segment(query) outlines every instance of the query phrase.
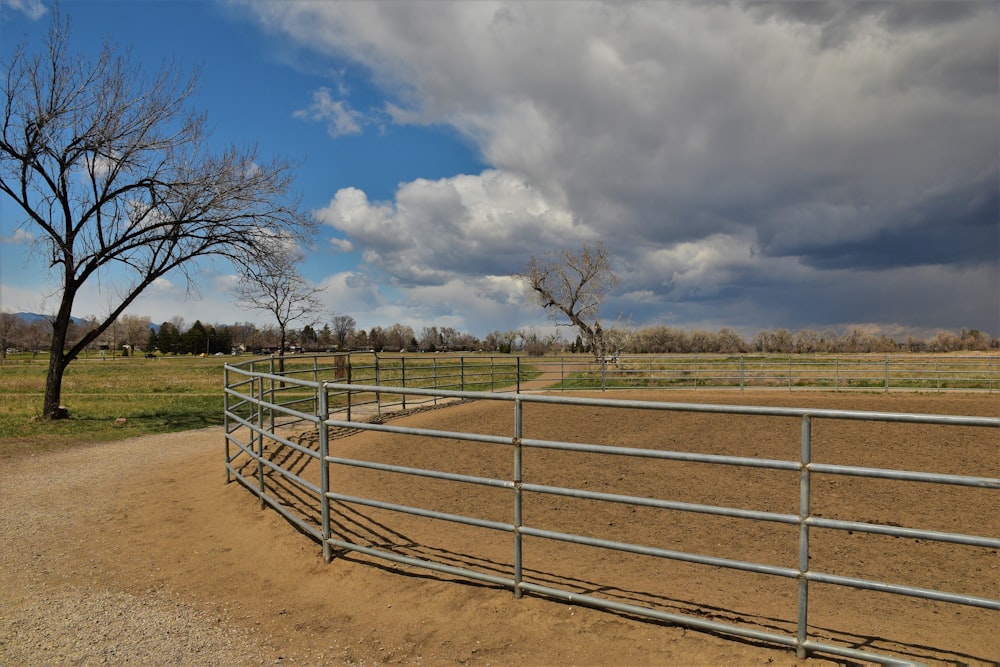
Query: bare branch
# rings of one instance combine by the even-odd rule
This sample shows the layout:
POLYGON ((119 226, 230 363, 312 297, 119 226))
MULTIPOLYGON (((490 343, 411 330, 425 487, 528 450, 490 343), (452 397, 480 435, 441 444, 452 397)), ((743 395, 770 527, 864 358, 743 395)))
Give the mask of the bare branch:
POLYGON ((557 254, 549 253, 532 257, 519 276, 524 280, 529 290, 529 296, 549 314, 550 318, 558 324, 561 317, 566 317, 589 342, 596 356, 603 355, 603 338, 600 325, 599 308, 608 292, 618 285, 618 278, 611 268, 609 252, 605 244, 599 242, 592 247, 585 244, 579 254, 566 249, 557 254))
POLYGON ((224 257, 240 265, 251 265, 269 252, 271 238, 307 240, 315 230, 317 222, 301 212, 299 199, 290 196, 293 164, 286 160, 261 161, 254 147, 232 147, 218 154, 207 150, 206 116, 186 109, 198 78, 178 76, 169 62, 150 76, 107 44, 95 59, 68 53, 69 23, 55 10, 47 42, 36 54, 18 47, 4 66, 4 97, 0 113, 0 189, 40 232, 38 237, 61 284, 60 307, 54 318, 52 351, 44 411, 48 417, 57 409, 63 370, 89 340, 101 334, 151 283, 176 269, 186 274, 186 265, 203 257, 224 257), (67 348, 67 333, 76 295, 89 280, 107 281, 111 267, 124 268, 127 276, 120 284, 120 300, 86 337, 67 348))
MULTIPOLYGON (((267 312, 274 317, 280 332, 280 345, 279 354, 283 355, 286 346, 287 330, 289 324, 321 314, 324 306, 317 297, 323 290, 308 283, 299 273, 296 268, 302 257, 295 248, 282 251, 275 250, 260 259, 258 265, 248 265, 240 282, 235 290, 239 305, 245 308, 267 312)), ((311 326, 317 322, 317 317, 306 322, 311 326)))

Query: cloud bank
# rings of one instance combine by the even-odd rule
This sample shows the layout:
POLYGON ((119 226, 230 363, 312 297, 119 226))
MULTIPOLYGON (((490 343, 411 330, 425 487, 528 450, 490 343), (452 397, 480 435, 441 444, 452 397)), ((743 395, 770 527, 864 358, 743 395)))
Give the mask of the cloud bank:
MULTIPOLYGON (((482 173, 401 183, 392 201, 373 202, 356 187, 334 192, 319 217, 363 253, 367 268, 387 276, 398 289, 446 292, 450 308, 465 307, 448 285, 501 283, 534 253, 603 239, 611 248, 623 283, 604 313, 643 322, 736 328, 848 326, 855 322, 880 323, 918 331, 969 326, 1000 334, 1000 177, 998 173, 998 52, 1000 11, 994 2, 783 3, 331 3, 248 3, 260 22, 323 57, 367 70, 389 99, 384 112, 397 124, 450 125, 474 145, 490 168, 482 173)), ((332 120, 331 136, 362 129, 321 90, 312 113, 332 120)), ((518 300, 508 283, 476 293, 495 310, 518 300)))

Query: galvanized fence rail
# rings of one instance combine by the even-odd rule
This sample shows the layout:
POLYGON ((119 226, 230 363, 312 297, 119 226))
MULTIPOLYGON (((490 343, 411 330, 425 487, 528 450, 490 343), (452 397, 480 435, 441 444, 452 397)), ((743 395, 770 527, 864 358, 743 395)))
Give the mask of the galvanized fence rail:
POLYGON ((545 358, 536 363, 549 368, 567 368, 567 358, 570 370, 560 381, 565 388, 627 389, 632 388, 752 388, 823 389, 836 391, 961 390, 978 390, 992 392, 1000 389, 1000 358, 995 355, 957 356, 953 355, 901 354, 816 355, 810 354, 776 355, 637 355, 605 357, 584 370, 579 369, 580 357, 564 357, 550 363, 545 358))
MULTIPOLYGON (((907 353, 839 355, 805 354, 749 354, 729 355, 701 354, 621 355, 597 359, 585 354, 536 357, 509 355, 455 353, 447 354, 393 354, 354 352, 331 356, 342 358, 346 375, 337 376, 359 384, 471 391, 519 391, 521 384, 543 375, 555 390, 656 388, 703 389, 818 389, 838 391, 1000 391, 1000 355, 912 354, 907 353)), ((405 395, 391 395, 395 402, 407 400, 405 395)))
MULTIPOLYGON (((797 655, 824 654, 888 664, 908 662, 900 658, 809 637, 809 591, 817 583, 886 593, 1000 611, 1000 599, 819 571, 810 568, 810 530, 819 529, 877 534, 1000 550, 1000 538, 984 525, 984 534, 961 534, 928 529, 823 518, 811 513, 812 479, 816 474, 978 488, 992 494, 1000 490, 1000 478, 818 463, 812 461, 812 425, 815 420, 859 420, 869 422, 924 424, 1000 429, 1000 418, 639 401, 519 393, 407 387, 323 381, 321 366, 315 363, 311 374, 301 368, 290 375, 258 370, 252 364, 226 367, 226 479, 238 482, 259 497, 261 507, 269 506, 321 544, 328 562, 336 550, 346 550, 512 589, 517 598, 526 592, 796 649, 797 655), (798 589, 794 635, 714 621, 562 589, 527 578, 522 545, 525 536, 794 580, 798 589), (635 410, 689 412, 799 419, 802 425, 798 459, 783 460, 523 438, 523 406, 531 403, 635 410), (634 457, 781 471, 798 476, 798 512, 793 514, 702 504, 535 483, 523 477, 522 456, 532 448, 616 457, 634 457), (575 498, 788 525, 799 530, 796 568, 707 555, 550 530, 523 522, 525 493, 575 498), (375 508, 511 534, 512 570, 505 574, 410 556, 337 537, 332 529, 332 503, 375 508), (331 433, 341 429, 433 438, 510 448, 512 477, 500 479, 346 458, 330 453, 331 433), (344 493, 330 484, 332 467, 364 469, 511 491, 512 522, 502 522, 344 493), (371 420, 372 405, 364 416, 352 396, 379 396, 389 392, 411 405, 450 400, 504 401, 512 404, 512 431, 493 434, 414 428, 371 420), (284 466, 267 451, 271 447, 281 447, 320 467, 318 485, 301 475, 304 465, 284 466), (301 444, 281 429, 292 423, 314 427, 318 437, 314 447, 301 444), (289 506, 289 492, 296 500, 289 506)), ((344 366, 328 366, 342 374, 344 366)))

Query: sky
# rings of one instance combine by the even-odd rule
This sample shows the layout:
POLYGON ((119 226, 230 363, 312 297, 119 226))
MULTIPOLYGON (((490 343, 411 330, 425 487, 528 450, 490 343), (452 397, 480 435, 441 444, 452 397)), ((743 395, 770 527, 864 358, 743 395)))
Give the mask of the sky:
MULTIPOLYGON (((321 228, 300 269, 331 312, 353 316, 360 326, 452 327, 472 335, 549 325, 513 276, 536 254, 605 242, 620 283, 600 309, 604 323, 737 331, 749 337, 761 329, 872 330, 903 338, 971 328, 1000 337, 1000 4, 993 2, 526 2, 410 2, 62 0, 77 51, 94 55, 107 38, 152 72, 166 65, 201 72, 193 106, 206 112, 217 146, 256 143, 261 154, 297 161, 295 188, 321 228)), ((152 286, 128 312, 160 322, 180 315, 188 323, 268 322, 265 314, 239 308, 230 290, 234 270, 222 263, 198 264, 194 293, 179 274, 152 286)), ((0 197, 0 310, 53 311, 55 283, 31 245, 38 236, 10 200, 0 197)), ((37 46, 47 29, 52 4, 46 0, 0 0, 0 53, 5 62, 18 42, 37 46)), ((107 313, 114 285, 100 284, 82 294, 74 315, 107 313)))

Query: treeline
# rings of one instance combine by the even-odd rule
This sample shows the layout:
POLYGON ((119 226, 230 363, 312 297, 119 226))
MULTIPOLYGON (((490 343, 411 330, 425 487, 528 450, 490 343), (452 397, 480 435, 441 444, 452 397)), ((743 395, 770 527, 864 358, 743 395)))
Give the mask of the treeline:
MULTIPOLYGON (((927 352, 936 353, 1000 350, 1000 340, 976 329, 963 329, 959 332, 941 331, 927 340, 908 336, 901 341, 883 333, 854 329, 846 332, 778 329, 761 331, 748 340, 729 327, 714 332, 663 326, 631 327, 614 325, 603 332, 607 350, 616 355, 630 354, 859 353, 927 352)), ((418 333, 410 326, 397 323, 387 327, 358 328, 352 316, 334 314, 328 322, 287 332, 288 352, 317 352, 359 350, 382 352, 428 352, 475 351, 539 355, 549 353, 587 353, 591 352, 579 337, 568 341, 558 332, 544 335, 533 329, 494 331, 480 338, 451 327, 423 327, 418 333)), ((188 326, 180 316, 154 326, 149 317, 122 316, 87 353, 125 355, 129 354, 208 355, 240 353, 267 354, 279 352, 280 332, 275 326, 261 326, 248 322, 229 324, 205 324, 197 320, 188 326)), ((29 321, 9 313, 0 313, 0 355, 12 350, 39 352, 49 349, 52 326, 42 317, 29 321)), ((79 340, 96 322, 88 321, 74 323, 69 341, 79 340)))
POLYGON ((865 353, 924 352, 943 353, 961 351, 987 351, 1000 349, 1000 340, 976 329, 963 329, 958 333, 943 331, 926 340, 910 336, 898 340, 883 333, 854 329, 847 332, 805 330, 793 331, 783 328, 761 331, 748 340, 730 328, 723 328, 716 332, 700 330, 686 330, 670 327, 644 327, 633 329, 616 327, 604 332, 608 348, 618 354, 667 353, 705 353, 728 354, 753 353, 837 353, 850 354, 865 353))

